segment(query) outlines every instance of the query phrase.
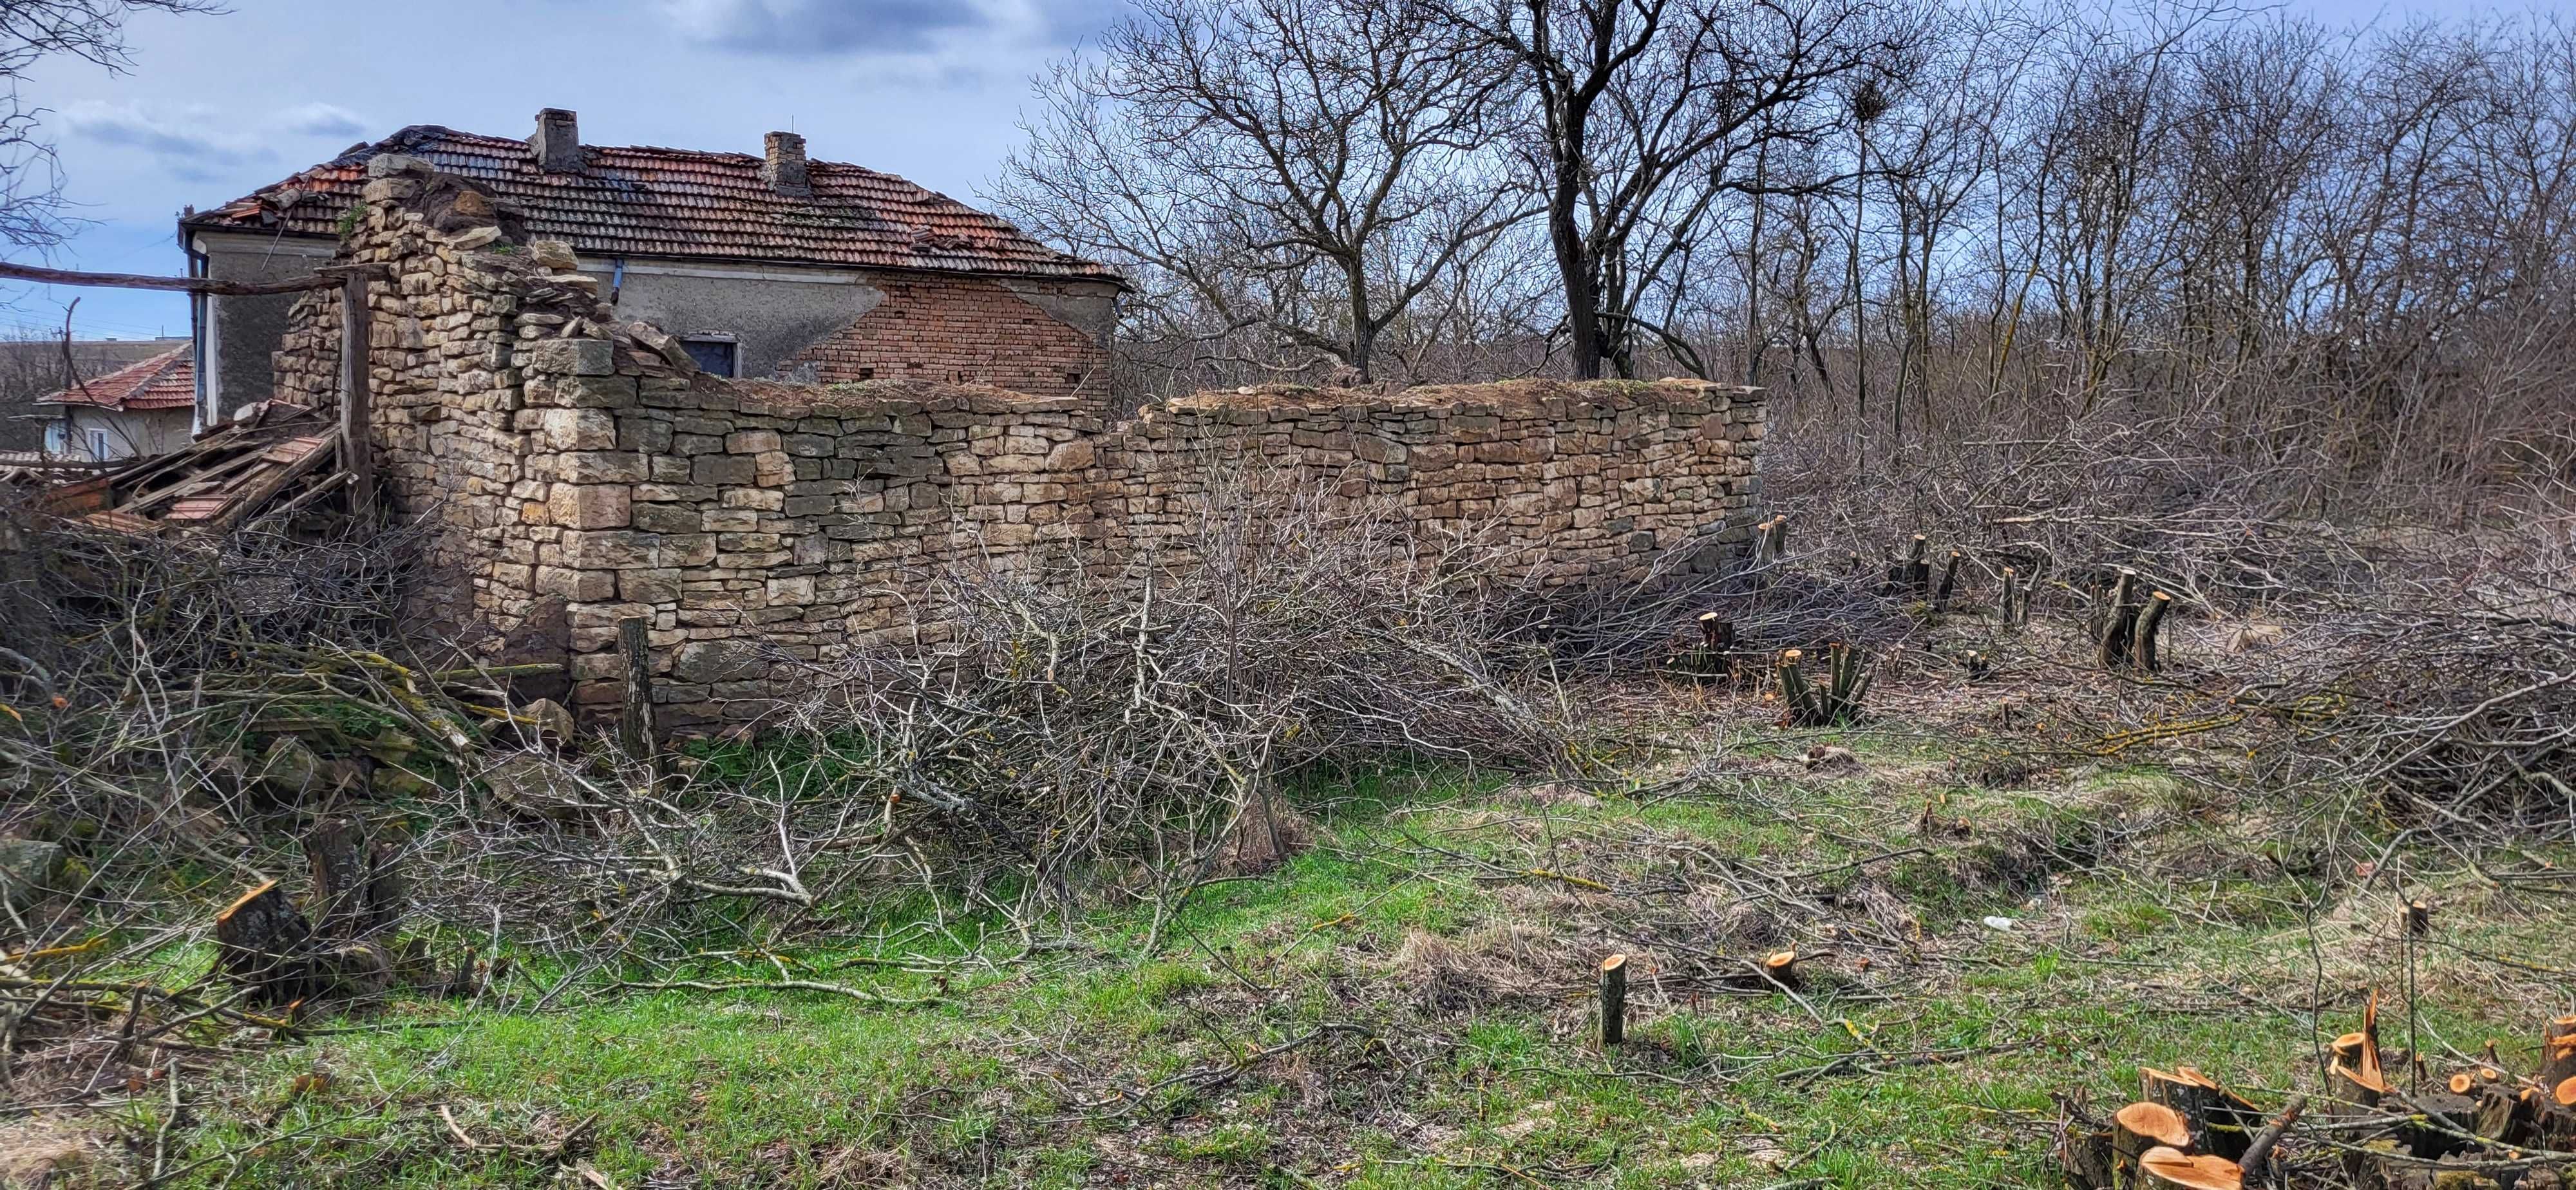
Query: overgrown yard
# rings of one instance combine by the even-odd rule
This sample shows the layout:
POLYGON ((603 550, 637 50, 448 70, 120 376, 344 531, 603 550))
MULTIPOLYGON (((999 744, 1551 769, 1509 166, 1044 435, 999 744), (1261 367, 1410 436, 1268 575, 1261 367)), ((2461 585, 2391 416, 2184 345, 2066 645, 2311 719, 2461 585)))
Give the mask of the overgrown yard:
MULTIPOLYGON (((1151 907, 1100 903, 1045 934, 911 895, 824 923, 825 942, 774 953, 706 954, 682 974, 697 982, 811 980, 927 1003, 891 1008, 821 991, 632 991, 538 1012, 561 973, 528 966, 480 1006, 413 1000, 330 1020, 246 1066, 186 1082, 179 1185, 551 1185, 560 1174, 623 1186, 736 1185, 1967 1186, 2051 1183, 2060 1093, 2126 1103, 2142 1066, 2194 1065, 2268 1104, 2315 1064, 2316 1047, 2357 1024, 2367 989, 2406 986, 2397 887, 2438 904, 2437 929, 2414 952, 2415 1010, 2388 1028, 2423 1052, 2466 1061, 2493 1037, 2514 1066, 2529 1067, 2540 1009, 2564 1003, 2576 958, 2564 921, 2576 870, 2563 850, 2480 855, 2396 846, 2368 874, 2320 869, 2356 841, 2304 837, 2160 767, 2076 766, 2006 790, 1967 781, 1940 735, 1775 732, 1736 717, 1676 727, 1732 742, 1699 771, 1580 786, 1419 769, 1313 778, 1299 791, 1314 843, 1278 870, 1196 889, 1145 958, 1151 907), (1614 951, 1632 956, 1629 1040, 1605 1053, 1595 1029, 1594 965, 1614 951), (1754 959, 1797 951, 1794 996, 1752 975, 1754 959), (1811 770, 1794 756, 1813 740, 1849 746, 1855 762, 1811 770)), ((171 1108, 156 1090, 93 1126, 154 1137, 171 1108)))
POLYGON ((0 585, 9 624, 0 748, 5 1117, 0 1177, 43 1186, 1990 1186, 2558 1190, 2576 1139, 2576 1039, 2576 893, 2576 647, 2563 520, 2522 536, 2344 530, 2229 497, 2234 470, 2081 440, 2051 458, 2129 458, 2124 470, 1951 459, 1923 482, 1963 510, 2002 474, 2034 511, 1958 532, 1966 547, 1856 527, 1885 508, 1862 486, 1784 493, 1814 533, 1766 520, 1740 565, 1573 592, 1544 590, 1479 535, 1405 532, 1386 508, 1252 472, 1231 483, 1177 553, 1100 581, 1074 560, 916 575, 936 630, 801 664, 807 693, 762 708, 762 727, 643 759, 515 684, 545 671, 418 659, 398 634, 399 532, 315 544, 254 534, 160 550, 39 525, 30 580, 0 585))

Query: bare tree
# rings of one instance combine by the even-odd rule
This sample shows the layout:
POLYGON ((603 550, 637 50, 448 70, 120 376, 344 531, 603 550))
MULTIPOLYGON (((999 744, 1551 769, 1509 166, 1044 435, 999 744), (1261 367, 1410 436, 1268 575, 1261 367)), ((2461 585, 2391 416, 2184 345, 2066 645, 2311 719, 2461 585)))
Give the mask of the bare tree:
POLYGON ((45 59, 71 56, 119 73, 130 66, 125 23, 139 12, 206 13, 221 11, 215 0, 0 0, 0 103, 0 241, 15 249, 44 249, 59 243, 68 235, 61 176, 54 147, 40 130, 44 109, 30 105, 21 88, 30 70, 45 59))
POLYGON ((1692 0, 1499 0, 1488 9, 1453 3, 1448 14, 1509 56, 1528 95, 1523 150, 1541 189, 1576 377, 1598 377, 1606 363, 1629 375, 1639 336, 1671 337, 1639 314, 1658 288, 1673 283, 1722 197, 1749 189, 1738 163, 1767 141, 1814 138, 1834 125, 1837 115, 1810 103, 1829 83, 1855 71, 1886 43, 1885 12, 1870 0, 1762 0, 1748 5, 1692 0))
POLYGON ((1427 291, 1529 211, 1489 139, 1488 122, 1502 75, 1464 38, 1443 34, 1420 3, 1353 0, 1147 0, 1102 43, 1096 58, 1063 62, 1039 87, 1044 114, 1031 129, 1031 145, 1008 161, 995 199, 1032 230, 1138 274, 1141 325, 1147 334, 1221 345, 1247 329, 1275 339, 1283 369, 1326 355, 1369 379, 1377 365, 1379 338, 1427 291))

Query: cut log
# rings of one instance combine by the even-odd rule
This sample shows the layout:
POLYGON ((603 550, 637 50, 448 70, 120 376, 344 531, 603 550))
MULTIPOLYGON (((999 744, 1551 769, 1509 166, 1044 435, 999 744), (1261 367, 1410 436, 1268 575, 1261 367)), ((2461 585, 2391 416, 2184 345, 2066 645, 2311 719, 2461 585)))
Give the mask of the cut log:
POLYGON ((1626 954, 1614 954, 1601 961, 1599 969, 1599 1007, 1601 1040, 1604 1046, 1618 1045, 1624 1041, 1624 1014, 1626 990, 1626 954))
POLYGON ((309 993, 314 936, 310 925, 274 880, 253 887, 215 917, 218 965, 227 977, 251 990, 254 1000, 269 1004, 281 1004, 304 998, 309 993))
POLYGON ((1950 553, 1941 579, 1933 597, 1933 610, 1938 611, 1944 610, 1954 591, 1958 575, 1965 558, 1964 552, 1954 549, 1950 553))
POLYGON ((2147 1154, 2160 1148, 2182 1150, 2191 1147, 2192 1139, 2187 1122, 2169 1106, 2143 1101, 2126 1105, 2114 1114, 2111 1129, 2114 1186, 2134 1185, 2138 1181, 2136 1172, 2147 1154))
POLYGON ((2242 1172, 2235 1162, 2212 1155, 2187 1155, 2169 1147, 2160 1147, 2148 1151, 2140 1161, 2138 1185, 2156 1190, 2242 1190, 2244 1180, 2242 1172))
POLYGON ((2009 628, 2014 624, 2015 592, 2017 581, 2017 569, 2007 566, 2002 569, 2000 577, 2000 590, 1998 606, 1999 626, 2009 628))

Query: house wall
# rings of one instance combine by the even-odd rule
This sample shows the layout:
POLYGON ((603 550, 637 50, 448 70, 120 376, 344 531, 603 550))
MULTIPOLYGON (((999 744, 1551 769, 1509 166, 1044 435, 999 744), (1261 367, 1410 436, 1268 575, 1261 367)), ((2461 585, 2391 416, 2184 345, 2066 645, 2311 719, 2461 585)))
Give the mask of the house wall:
MULTIPOLYGON (((1037 394, 1105 398, 1116 289, 1106 282, 999 280, 944 274, 627 259, 621 275, 615 258, 584 257, 579 263, 618 318, 646 321, 680 336, 724 335, 737 341, 739 376, 830 383, 875 378, 911 378, 994 385, 1037 394)), ((285 332, 296 295, 209 298, 210 374, 217 377, 218 420, 273 394, 271 358, 285 332)), ((337 246, 311 237, 257 237, 199 232, 195 242, 208 256, 209 277, 271 280, 308 276, 337 246)))
POLYGON ((92 379, 161 354, 187 341, 183 338, 119 340, 75 340, 67 345, 59 339, 42 338, 0 342, 0 451, 39 450, 46 427, 60 421, 60 406, 36 404, 37 399, 68 389, 76 379, 92 379))
POLYGON ((1105 391, 1107 350, 1115 315, 1115 288, 1104 282, 999 281, 957 275, 838 269, 775 268, 629 260, 621 277, 614 261, 585 256, 581 269, 598 279, 619 318, 645 321, 678 336, 725 335, 737 341, 739 376, 830 383, 879 378, 913 378, 995 385, 1043 395, 1098 395, 1105 391))
POLYGON ((165 454, 187 444, 191 436, 189 409, 119 410, 87 406, 39 406, 51 412, 56 425, 68 422, 67 455, 76 459, 104 462, 134 457, 165 454), (92 452, 92 429, 103 429, 107 432, 108 452, 103 458, 92 452))
MULTIPOLYGON (((1759 390, 1684 381, 1466 386, 1385 395, 1354 391, 1192 396, 1113 423, 1092 400, 915 381, 826 386, 706 377, 662 328, 620 320, 593 296, 596 280, 543 264, 563 257, 547 244, 494 253, 494 228, 434 228, 405 204, 425 179, 380 179, 350 252, 392 273, 372 289, 373 427, 385 477, 401 506, 432 517, 433 613, 422 618, 486 630, 496 649, 537 647, 569 661, 577 706, 601 715, 624 696, 616 626, 629 616, 646 620, 665 728, 753 718, 795 687, 795 662, 828 660, 912 624, 919 580, 950 561, 1073 549, 1106 574, 1187 532, 1212 477, 1246 465, 1279 466, 1391 504, 1424 532, 1476 532, 1506 548, 1547 585, 1715 565, 1747 539, 1760 495, 1756 467, 1765 411, 1759 390)), ((328 401, 336 369, 337 291, 303 297, 277 365, 282 390, 328 401)))
MULTIPOLYGON (((209 400, 208 425, 226 419, 246 406, 270 398, 273 391, 271 357, 287 327, 296 294, 248 296, 211 296, 204 298, 203 323, 197 330, 203 343, 199 364, 201 400, 209 400)), ((190 244, 206 257, 204 276, 231 281, 272 281, 304 278, 333 257, 337 247, 333 242, 302 236, 196 232, 190 244)))

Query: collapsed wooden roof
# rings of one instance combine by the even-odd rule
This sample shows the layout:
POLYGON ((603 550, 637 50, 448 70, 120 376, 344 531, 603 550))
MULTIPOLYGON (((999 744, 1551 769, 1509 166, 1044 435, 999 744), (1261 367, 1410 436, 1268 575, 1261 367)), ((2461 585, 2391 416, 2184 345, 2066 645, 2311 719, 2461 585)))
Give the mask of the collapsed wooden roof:
POLYGON ((186 447, 104 475, 52 488, 41 499, 46 511, 102 528, 141 535, 229 528, 265 511, 290 512, 304 508, 346 485, 352 477, 339 466, 336 425, 330 417, 309 408, 273 401, 250 407, 242 416, 206 432, 186 447))

